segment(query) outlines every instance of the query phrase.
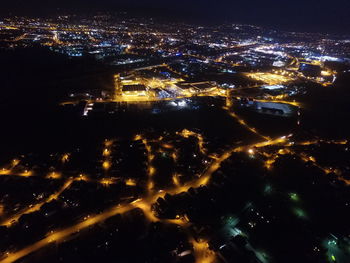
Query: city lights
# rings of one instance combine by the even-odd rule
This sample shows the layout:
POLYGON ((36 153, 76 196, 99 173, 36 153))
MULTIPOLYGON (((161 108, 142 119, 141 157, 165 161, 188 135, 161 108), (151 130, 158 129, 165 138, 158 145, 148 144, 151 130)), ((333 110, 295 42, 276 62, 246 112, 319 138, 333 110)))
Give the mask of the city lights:
POLYGON ((137 16, 124 12, 71 13, 41 17, 19 16, 0 17, 0 48, 3 67, 3 130, 0 164, 0 263, 67 261, 174 262, 205 263, 248 262, 302 262, 307 261, 348 263, 350 242, 347 232, 350 177, 350 141, 347 123, 349 113, 348 92, 350 68, 350 42, 348 34, 313 33, 283 30, 256 25, 216 22, 198 5, 196 12, 213 22, 205 24, 137 16))

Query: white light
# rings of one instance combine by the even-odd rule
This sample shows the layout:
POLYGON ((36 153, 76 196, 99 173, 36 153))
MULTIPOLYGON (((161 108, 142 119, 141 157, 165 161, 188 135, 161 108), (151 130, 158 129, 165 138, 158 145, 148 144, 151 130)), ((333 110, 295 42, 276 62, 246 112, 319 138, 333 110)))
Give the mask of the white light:
POLYGON ((178 102, 178 106, 181 107, 185 107, 186 105, 186 101, 182 100, 183 101, 178 102))

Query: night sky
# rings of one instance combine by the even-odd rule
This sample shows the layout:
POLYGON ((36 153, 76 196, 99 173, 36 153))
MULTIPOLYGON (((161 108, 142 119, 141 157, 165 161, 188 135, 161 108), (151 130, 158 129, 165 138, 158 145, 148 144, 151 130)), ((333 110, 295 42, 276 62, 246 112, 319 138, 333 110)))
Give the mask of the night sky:
POLYGON ((201 23, 219 23, 225 21, 256 24, 291 30, 333 32, 350 33, 350 0, 267 0, 263 1, 259 0, 245 0, 241 1, 229 0, 160 0, 86 0, 17 0, 5 1, 3 0, 0 8, 2 15, 14 14, 27 15, 39 15, 52 14, 62 12, 72 12, 81 13, 107 10, 120 11, 122 10, 141 15, 176 19, 197 21, 201 23))

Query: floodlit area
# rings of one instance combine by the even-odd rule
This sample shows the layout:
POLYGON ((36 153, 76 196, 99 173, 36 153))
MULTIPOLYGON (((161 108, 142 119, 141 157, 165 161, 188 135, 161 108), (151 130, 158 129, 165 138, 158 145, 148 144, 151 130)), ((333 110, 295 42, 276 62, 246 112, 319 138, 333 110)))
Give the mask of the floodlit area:
MULTIPOLYGON (((181 78, 171 78, 163 79, 152 77, 146 77, 138 76, 138 71, 134 71, 132 76, 125 78, 122 77, 118 74, 114 76, 115 90, 114 101, 121 102, 134 102, 174 100, 174 99, 189 98, 195 96, 225 96, 227 92, 226 90, 220 87, 214 82, 205 81, 201 82, 187 82, 181 78)), ((166 64, 160 66, 170 68, 166 64)))
POLYGON ((283 75, 271 73, 257 72, 255 73, 247 73, 246 76, 252 79, 257 81, 262 82, 265 84, 272 85, 277 85, 284 84, 290 82, 294 80, 295 79, 290 76, 292 75, 285 74, 283 75))

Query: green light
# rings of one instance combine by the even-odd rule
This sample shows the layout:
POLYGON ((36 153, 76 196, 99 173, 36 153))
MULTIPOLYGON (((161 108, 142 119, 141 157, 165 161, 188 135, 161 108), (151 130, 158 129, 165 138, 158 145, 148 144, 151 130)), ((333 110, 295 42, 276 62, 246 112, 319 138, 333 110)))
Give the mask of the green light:
POLYGON ((267 194, 271 194, 272 192, 272 186, 270 185, 266 185, 264 189, 264 193, 267 194))
POLYGON ((289 196, 292 201, 298 202, 300 200, 298 195, 295 193, 290 193, 289 196))
POLYGON ((294 207, 293 212, 297 217, 305 219, 307 218, 305 211, 301 210, 303 209, 297 208, 295 208, 294 207))
POLYGON ((232 227, 236 226, 239 221, 239 218, 238 218, 234 216, 230 216, 226 218, 226 224, 227 226, 232 227))
POLYGON ((328 243, 329 246, 333 246, 337 245, 337 242, 334 240, 329 240, 328 243))
POLYGON ((258 250, 255 252, 258 259, 262 262, 263 262, 267 263, 269 259, 269 255, 263 251, 258 251, 258 250))
POLYGON ((334 255, 331 256, 332 261, 336 261, 336 259, 334 255))

